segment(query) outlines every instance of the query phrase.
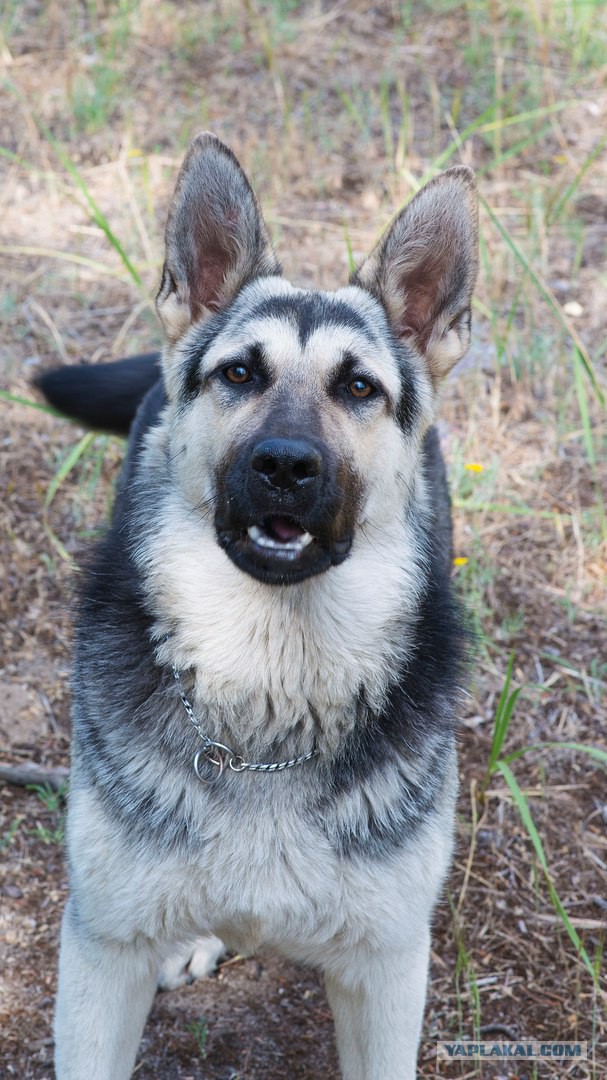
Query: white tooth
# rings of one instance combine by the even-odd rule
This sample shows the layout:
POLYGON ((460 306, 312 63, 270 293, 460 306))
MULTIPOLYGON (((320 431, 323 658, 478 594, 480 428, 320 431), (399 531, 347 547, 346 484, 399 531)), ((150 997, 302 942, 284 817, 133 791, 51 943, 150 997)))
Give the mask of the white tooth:
POLYGON ((256 525, 248 527, 247 533, 250 539, 260 546, 276 549, 285 549, 295 551, 302 550, 312 542, 314 537, 307 532, 286 542, 281 542, 274 539, 269 536, 261 529, 256 525))
POLYGON ((254 525, 254 526, 249 527, 247 531, 249 536, 256 544, 270 548, 275 548, 283 546, 263 532, 259 527, 254 525))

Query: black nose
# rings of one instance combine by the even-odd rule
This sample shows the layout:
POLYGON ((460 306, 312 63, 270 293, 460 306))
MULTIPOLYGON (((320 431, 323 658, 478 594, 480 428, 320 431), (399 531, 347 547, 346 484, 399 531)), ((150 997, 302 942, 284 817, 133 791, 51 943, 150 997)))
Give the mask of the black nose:
POLYGON ((322 455, 313 445, 304 440, 281 438, 263 440, 254 447, 251 460, 251 467, 267 482, 276 488, 287 490, 300 487, 321 474, 323 463, 322 455))

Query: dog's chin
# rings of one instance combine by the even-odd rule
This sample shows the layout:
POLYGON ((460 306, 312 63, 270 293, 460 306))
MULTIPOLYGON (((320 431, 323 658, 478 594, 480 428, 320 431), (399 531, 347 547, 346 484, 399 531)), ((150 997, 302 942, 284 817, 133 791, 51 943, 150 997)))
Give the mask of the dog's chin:
POLYGON ((314 535, 293 519, 280 517, 270 518, 242 528, 216 526, 218 543, 238 568, 263 583, 274 585, 291 585, 322 573, 344 561, 349 554, 352 542, 352 535, 336 539, 314 535))

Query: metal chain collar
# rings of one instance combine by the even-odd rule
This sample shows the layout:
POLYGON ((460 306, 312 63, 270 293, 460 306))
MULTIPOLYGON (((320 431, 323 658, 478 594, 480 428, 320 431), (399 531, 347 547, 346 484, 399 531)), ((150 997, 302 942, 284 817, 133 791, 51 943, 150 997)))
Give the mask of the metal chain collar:
POLYGON ((202 741, 203 745, 195 754, 193 763, 195 772, 200 781, 210 785, 220 778, 226 766, 236 773, 247 771, 268 772, 278 772, 306 762, 319 753, 317 748, 294 758, 274 763, 249 763, 240 755, 224 744, 210 739, 203 731, 190 702, 184 693, 178 669, 173 663, 172 672, 179 690, 179 694, 186 713, 202 741), (203 759, 218 770, 216 774, 208 777, 201 774, 200 767, 203 759))

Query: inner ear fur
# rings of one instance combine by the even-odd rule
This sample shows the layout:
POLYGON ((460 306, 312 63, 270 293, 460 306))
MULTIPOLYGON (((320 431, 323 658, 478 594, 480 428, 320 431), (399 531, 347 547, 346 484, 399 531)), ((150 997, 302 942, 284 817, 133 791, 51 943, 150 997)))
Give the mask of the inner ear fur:
POLYGON ((478 204, 474 174, 470 168, 458 165, 432 179, 401 211, 351 280, 370 292, 383 304, 393 331, 400 340, 409 341, 423 356, 433 382, 440 380, 464 354, 470 342, 470 305, 478 271, 478 204))
POLYGON ((281 273, 257 200, 245 174, 231 150, 215 136, 205 131, 193 140, 179 173, 166 227, 166 255, 156 307, 169 341, 175 342, 192 323, 228 306, 243 286, 257 276, 281 273))

